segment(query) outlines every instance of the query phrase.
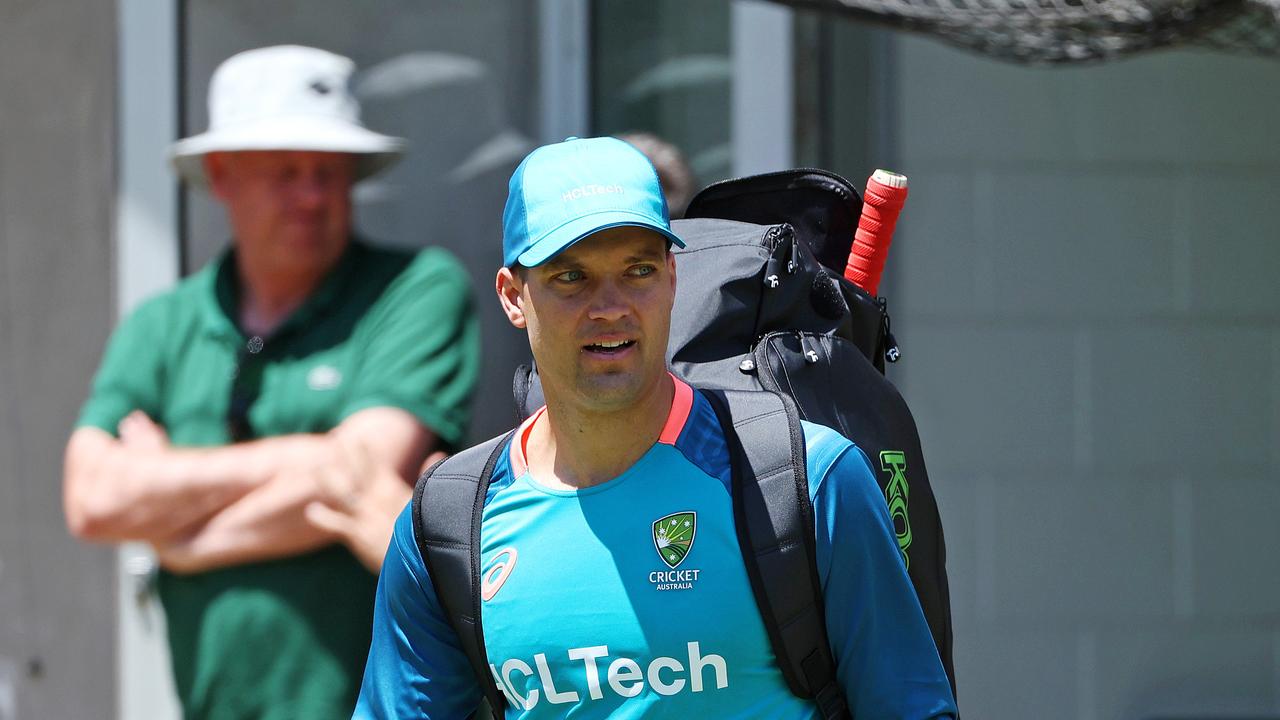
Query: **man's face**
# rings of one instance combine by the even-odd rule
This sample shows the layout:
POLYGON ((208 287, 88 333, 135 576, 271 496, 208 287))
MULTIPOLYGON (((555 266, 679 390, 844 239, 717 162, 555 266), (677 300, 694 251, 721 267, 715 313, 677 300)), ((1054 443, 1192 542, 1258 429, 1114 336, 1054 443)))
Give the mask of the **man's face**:
POLYGON ((206 157, 206 171, 213 194, 225 205, 242 261, 271 272, 324 272, 336 262, 348 243, 351 219, 350 197, 355 168, 355 156, 345 153, 298 151, 246 151, 213 153, 206 157))
POLYGON ((637 226, 608 229, 580 241, 540 266, 523 270, 517 276, 507 267, 499 271, 497 289, 508 317, 515 326, 525 328, 546 394, 594 412, 614 412, 636 406, 647 394, 656 391, 667 370, 665 358, 675 291, 675 265, 665 237, 637 226))

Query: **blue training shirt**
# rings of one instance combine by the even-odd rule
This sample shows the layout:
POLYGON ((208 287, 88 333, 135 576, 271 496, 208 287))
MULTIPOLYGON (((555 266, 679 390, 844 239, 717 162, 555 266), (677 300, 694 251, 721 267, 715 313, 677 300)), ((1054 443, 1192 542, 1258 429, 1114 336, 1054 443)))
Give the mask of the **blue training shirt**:
MULTIPOLYGON (((508 701, 507 718, 815 718, 817 706, 790 693, 777 666, 749 584, 733 523, 728 450, 718 421, 707 399, 677 380, 676 399, 659 442, 619 477, 580 491, 542 486, 528 471, 523 447, 541 412, 522 425, 497 464, 485 503, 481 533, 482 609, 487 654, 492 671, 508 701)), ((816 517, 817 557, 825 599, 827 626, 839 678, 856 719, 955 717, 949 684, 900 555, 886 505, 864 453, 835 430, 805 422, 808 479, 816 517)), ((413 535, 411 509, 398 518, 378 586, 372 643, 355 718, 466 718, 482 698, 471 668, 436 597, 413 535)))

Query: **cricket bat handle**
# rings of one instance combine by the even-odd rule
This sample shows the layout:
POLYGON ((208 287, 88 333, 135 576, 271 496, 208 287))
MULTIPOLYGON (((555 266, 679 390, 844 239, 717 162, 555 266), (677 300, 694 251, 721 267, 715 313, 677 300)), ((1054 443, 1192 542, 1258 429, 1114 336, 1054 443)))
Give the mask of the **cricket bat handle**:
POLYGON ((908 193, 907 176, 877 169, 868 180, 864 194, 862 210, 845 270, 844 276, 873 296, 877 295, 879 285, 895 227, 908 193))

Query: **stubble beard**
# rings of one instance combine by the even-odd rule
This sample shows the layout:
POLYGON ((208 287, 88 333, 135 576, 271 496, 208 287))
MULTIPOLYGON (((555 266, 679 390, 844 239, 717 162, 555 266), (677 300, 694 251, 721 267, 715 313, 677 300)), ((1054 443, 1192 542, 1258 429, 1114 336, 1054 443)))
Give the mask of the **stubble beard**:
POLYGON ((594 412, 607 413, 624 411, 639 405, 644 388, 644 384, 639 373, 631 371, 601 372, 589 373, 581 371, 575 382, 577 393, 584 401, 584 406, 594 412))

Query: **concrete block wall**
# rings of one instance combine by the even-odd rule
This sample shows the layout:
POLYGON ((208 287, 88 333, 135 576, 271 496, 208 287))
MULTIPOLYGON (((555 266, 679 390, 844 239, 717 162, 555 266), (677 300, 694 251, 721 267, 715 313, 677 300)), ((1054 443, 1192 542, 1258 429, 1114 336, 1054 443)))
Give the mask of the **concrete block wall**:
POLYGON ((890 261, 895 276, 885 286, 905 360, 891 370, 916 414, 947 534, 961 708, 970 719, 1126 720, 1162 717, 1280 717, 1280 200, 1280 62, 1195 52, 1166 52, 1085 68, 1023 68, 983 59, 922 38, 903 37, 894 44, 898 163, 911 177, 911 194, 890 261))

